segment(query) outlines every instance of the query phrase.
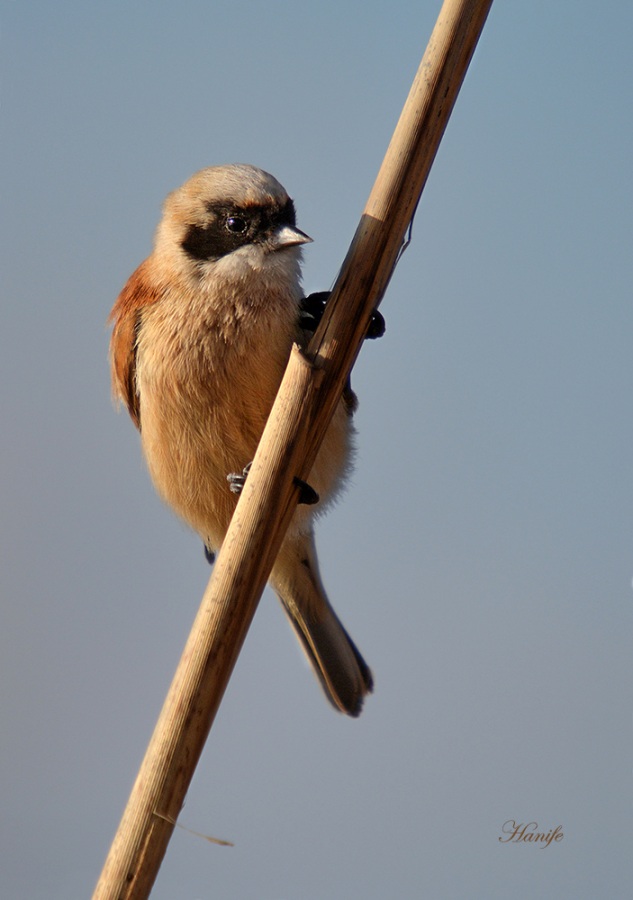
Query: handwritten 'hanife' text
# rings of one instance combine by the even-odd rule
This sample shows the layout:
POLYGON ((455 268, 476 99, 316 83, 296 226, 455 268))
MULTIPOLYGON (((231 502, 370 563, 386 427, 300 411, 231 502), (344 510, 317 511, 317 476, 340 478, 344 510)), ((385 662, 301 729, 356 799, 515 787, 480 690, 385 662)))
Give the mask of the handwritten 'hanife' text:
POLYGON ((538 822, 518 823, 514 820, 507 820, 502 827, 503 835, 498 838, 499 842, 504 843, 529 843, 540 845, 541 850, 548 847, 553 843, 559 842, 565 837, 561 826, 559 825, 546 832, 538 830, 538 822))

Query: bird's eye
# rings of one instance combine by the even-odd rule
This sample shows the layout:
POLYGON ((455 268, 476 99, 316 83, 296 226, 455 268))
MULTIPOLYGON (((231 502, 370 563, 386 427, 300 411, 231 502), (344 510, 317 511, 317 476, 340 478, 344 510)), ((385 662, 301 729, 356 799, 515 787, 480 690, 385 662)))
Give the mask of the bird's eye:
POLYGON ((237 215, 231 215, 226 220, 226 226, 227 230, 234 234, 242 234, 246 232, 248 228, 248 221, 245 217, 237 215))

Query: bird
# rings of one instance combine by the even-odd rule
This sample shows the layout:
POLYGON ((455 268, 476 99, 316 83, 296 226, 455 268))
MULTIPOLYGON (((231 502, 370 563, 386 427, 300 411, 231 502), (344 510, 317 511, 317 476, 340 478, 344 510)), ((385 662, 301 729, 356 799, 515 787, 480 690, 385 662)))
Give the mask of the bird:
MULTIPOLYGON (((305 347, 318 322, 327 294, 304 296, 301 285, 302 246, 313 240, 296 226, 295 203, 274 176, 252 165, 232 164, 204 167, 166 197, 151 254, 136 269, 117 298, 109 318, 112 329, 109 352, 113 397, 125 407, 139 432, 143 453, 157 494, 201 537, 210 562, 220 547, 282 379, 294 342, 305 347)), ((355 432, 352 419, 357 401, 349 383, 339 402, 306 483, 275 562, 269 579, 329 700, 338 711, 357 718, 373 685, 372 673, 329 602, 319 570, 314 533, 315 521, 341 493, 352 467, 355 432)))

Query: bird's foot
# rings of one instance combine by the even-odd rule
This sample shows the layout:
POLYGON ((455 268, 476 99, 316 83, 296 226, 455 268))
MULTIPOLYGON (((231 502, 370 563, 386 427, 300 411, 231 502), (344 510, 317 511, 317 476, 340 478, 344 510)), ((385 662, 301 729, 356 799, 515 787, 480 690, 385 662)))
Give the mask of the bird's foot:
MULTIPOLYGON (((299 494, 298 503, 304 505, 315 505, 319 500, 319 495, 310 485, 295 476, 294 483, 299 489, 299 494)), ((253 462, 250 462, 242 471, 242 473, 230 473, 227 478, 231 492, 239 495, 242 491, 253 462)), ((211 551, 207 551, 207 558, 211 551)))
POLYGON ((319 495, 309 484, 295 476, 293 482, 299 489, 298 503, 304 505, 313 505, 319 502, 319 495))
POLYGON ((240 495, 246 482, 246 480, 253 462, 249 462, 243 469, 241 474, 239 473, 231 473, 226 476, 229 483, 229 489, 234 493, 240 495))

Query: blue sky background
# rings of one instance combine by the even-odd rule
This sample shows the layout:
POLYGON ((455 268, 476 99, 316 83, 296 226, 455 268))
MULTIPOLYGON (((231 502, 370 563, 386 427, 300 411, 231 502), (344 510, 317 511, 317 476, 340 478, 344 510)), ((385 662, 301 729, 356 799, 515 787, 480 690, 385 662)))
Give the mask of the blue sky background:
MULTIPOLYGON (((383 304, 388 334, 363 349, 353 377, 360 400, 358 465, 345 500, 322 522, 318 536, 323 575, 332 601, 374 670, 377 689, 358 722, 337 715, 323 699, 273 595, 266 591, 194 779, 181 820, 192 829, 233 840, 236 847, 221 849, 177 829, 151 897, 157 900, 382 900, 386 898, 625 898, 630 887, 632 518, 631 514, 632 130, 631 111, 633 7, 624 1, 495 2, 419 208, 412 238, 383 304), (563 829, 564 840, 545 849, 498 842, 509 819, 563 829)), ((248 161, 275 173, 296 200, 299 225, 316 240, 305 252, 306 291, 327 289, 340 266, 440 8, 439 2, 111 2, 100 4, 3 1, 0 19, 0 124, 2 131, 0 414, 2 422, 0 552, 1 896, 51 900, 88 897, 96 881, 209 575, 199 544, 153 494, 132 424, 110 405, 105 318, 128 275, 148 253, 164 195, 204 165, 248 161)))

